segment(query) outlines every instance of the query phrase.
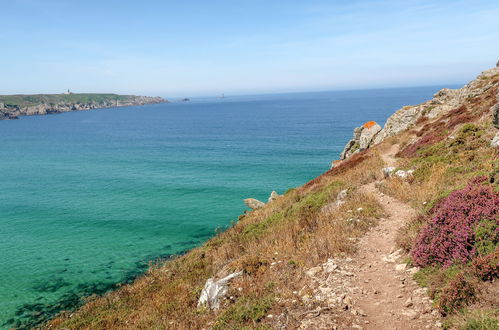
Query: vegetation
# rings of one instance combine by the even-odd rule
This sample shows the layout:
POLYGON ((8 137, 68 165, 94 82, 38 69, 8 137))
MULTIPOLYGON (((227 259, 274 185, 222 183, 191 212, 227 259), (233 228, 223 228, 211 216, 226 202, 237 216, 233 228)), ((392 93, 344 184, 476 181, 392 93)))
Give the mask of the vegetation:
MULTIPOLYGON (((271 327, 268 314, 277 315, 280 311, 301 307, 286 305, 295 297, 293 292, 307 289, 304 271, 331 258, 355 253, 355 240, 368 230, 384 212, 375 198, 362 192, 359 187, 382 179, 381 170, 385 165, 380 155, 395 144, 401 148, 397 156, 397 168, 415 170, 412 180, 390 179, 377 184, 381 191, 413 206, 419 214, 401 230, 397 239, 399 245, 412 256, 410 262, 421 267, 413 278, 422 286, 427 287, 431 299, 445 317, 444 326, 448 328, 477 329, 496 329, 497 322, 498 251, 499 151, 490 147, 490 141, 494 133, 488 111, 496 101, 497 88, 492 88, 468 100, 461 106, 440 117, 421 117, 413 128, 385 141, 376 147, 357 153, 317 178, 300 187, 292 189, 264 207, 245 214, 228 230, 219 234, 202 246, 167 262, 153 266, 143 277, 104 296, 92 299, 73 314, 66 312, 50 322, 50 326, 58 328, 196 328, 235 329, 271 327), (207 278, 223 276, 242 269, 244 275, 233 280, 229 294, 218 312, 197 307, 197 298, 207 278), (345 188, 348 192, 343 204, 336 207, 335 202, 339 192, 345 188), (360 221, 347 221, 353 217, 360 221)), ((289 328, 297 327, 300 322, 291 318, 287 322, 289 328)))
MULTIPOLYGON (((200 328, 208 326, 220 329, 265 328, 269 321, 265 316, 285 308, 281 303, 291 297, 308 282, 303 273, 307 269, 334 256, 350 254, 355 251, 354 238, 359 237, 384 213, 374 197, 356 190, 360 184, 380 178, 383 163, 375 152, 368 156, 356 155, 347 161, 352 167, 331 170, 302 187, 291 190, 263 208, 245 214, 228 230, 217 235, 202 246, 172 260, 152 267, 145 275, 134 282, 99 298, 90 300, 71 317, 68 311, 50 323, 53 327, 72 328, 114 328, 118 327, 149 328, 159 327, 174 328, 200 328), (207 278, 214 276, 220 277, 241 269, 245 275, 233 280, 229 297, 222 305, 219 313, 197 307, 197 300, 207 278), (342 205, 332 211, 328 207, 335 204, 339 191, 348 188, 348 193, 342 205), (360 221, 346 221, 353 216, 360 221)), ((298 321, 289 319, 290 324, 298 321)))
POLYGON ((52 104, 67 103, 72 104, 97 103, 99 104, 109 102, 115 102, 116 100, 123 101, 130 99, 133 96, 126 95, 110 94, 96 94, 88 93, 82 94, 45 94, 23 95, 0 95, 0 103, 4 103, 8 107, 19 107, 32 106, 40 104, 52 104))
POLYGON ((432 217, 430 221, 422 230, 415 243, 412 253, 413 260, 416 265, 423 267, 436 264, 447 266, 456 263, 465 263, 477 254, 477 247, 482 253, 494 247, 498 242, 496 233, 498 229, 496 221, 498 215, 499 192, 495 192, 490 185, 483 185, 486 177, 479 177, 464 188, 453 192, 432 209, 432 217))

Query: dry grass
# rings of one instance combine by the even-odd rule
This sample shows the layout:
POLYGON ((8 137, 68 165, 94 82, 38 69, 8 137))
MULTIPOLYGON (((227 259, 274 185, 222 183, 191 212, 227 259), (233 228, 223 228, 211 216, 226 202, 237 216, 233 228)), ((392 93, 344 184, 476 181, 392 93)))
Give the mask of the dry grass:
POLYGON ((49 327, 78 329, 113 328, 170 328, 175 329, 202 328, 210 325, 220 328, 239 328, 246 326, 264 325, 261 315, 271 311, 275 313, 287 306, 281 306, 276 299, 290 297, 305 285, 304 270, 334 256, 352 254, 355 250, 354 239, 362 235, 382 215, 382 209, 373 197, 357 191, 357 187, 378 178, 383 163, 378 155, 372 152, 368 154, 357 155, 337 169, 330 171, 299 188, 293 190, 262 208, 246 214, 230 229, 217 235, 202 246, 164 264, 153 267, 143 276, 134 282, 104 296, 92 299, 71 316, 71 312, 64 313, 49 323, 49 327), (206 279, 213 276, 220 277, 237 270, 243 270, 245 275, 234 280, 231 293, 232 299, 225 302, 218 313, 196 307, 198 297, 206 279), (341 189, 349 189, 343 206, 328 211, 324 206, 335 202, 338 194, 341 189), (359 221, 347 221, 353 217, 359 221))
MULTIPOLYGON (((362 235, 381 215, 382 209, 373 197, 357 191, 361 185, 381 179, 381 168, 385 165, 378 153, 386 153, 395 143, 402 149, 409 148, 429 131, 441 134, 441 139, 430 140, 406 157, 398 160, 398 166, 404 169, 415 168, 414 179, 409 183, 398 179, 388 180, 379 187, 384 192, 410 204, 424 217, 437 200, 464 184, 469 178, 480 174, 495 177, 499 170, 499 152, 488 147, 492 132, 488 110, 495 101, 496 88, 458 108, 449 115, 431 120, 424 117, 411 130, 387 139, 380 145, 354 155, 331 170, 300 187, 290 191, 265 207, 246 214, 230 229, 216 236, 203 245, 178 258, 153 267, 145 275, 134 282, 104 296, 94 298, 73 314, 69 312, 62 314, 47 325, 52 328, 89 329, 129 328, 138 329, 160 328, 181 329, 209 327, 235 329, 246 327, 265 327, 269 322, 264 316, 269 313, 276 315, 288 308, 300 309, 304 306, 287 306, 285 302, 294 299, 293 291, 306 290, 304 271, 330 257, 352 254, 355 250, 354 240, 362 235), (218 277, 243 269, 244 275, 235 279, 231 286, 230 299, 224 302, 220 311, 214 312, 196 307, 198 297, 207 278, 214 276, 218 277), (338 192, 345 188, 350 192, 341 208, 323 208, 335 202, 338 192), (466 126, 469 121, 475 121, 474 126, 466 126), (351 217, 360 221, 348 221, 351 217)), ((397 242, 408 251, 424 220, 419 217, 402 229, 397 242)), ((289 328, 297 327, 299 321, 290 319, 289 328)))

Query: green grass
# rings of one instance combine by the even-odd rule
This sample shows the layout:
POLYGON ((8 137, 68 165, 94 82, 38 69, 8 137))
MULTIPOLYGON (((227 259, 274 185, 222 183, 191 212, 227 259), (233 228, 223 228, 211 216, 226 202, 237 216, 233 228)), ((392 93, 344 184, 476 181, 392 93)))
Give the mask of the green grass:
POLYGON ((499 329, 499 321, 490 317, 484 317, 476 319, 472 319, 466 322, 466 323, 462 329, 465 330, 495 330, 499 329))
POLYGON ((330 200, 336 197, 333 192, 335 192, 344 185, 342 182, 336 181, 326 186, 303 197, 298 196, 298 194, 294 196, 296 202, 282 211, 273 213, 262 221, 247 225, 243 230, 243 234, 246 239, 254 239, 259 237, 273 227, 289 220, 294 220, 304 218, 316 213, 330 200))
POLYGON ((241 329, 246 325, 251 324, 255 327, 267 314, 267 313, 271 308, 274 300, 272 295, 268 295, 262 298, 254 296, 242 297, 232 306, 225 311, 217 318, 213 327, 214 330, 229 329, 241 329))

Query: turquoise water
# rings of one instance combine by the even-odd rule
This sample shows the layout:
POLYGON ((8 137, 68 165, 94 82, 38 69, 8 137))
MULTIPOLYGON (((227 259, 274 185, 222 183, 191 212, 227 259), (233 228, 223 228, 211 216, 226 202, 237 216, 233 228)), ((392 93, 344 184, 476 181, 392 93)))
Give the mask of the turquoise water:
POLYGON ((27 117, 12 121, 0 121, 0 327, 32 325, 61 310, 75 305, 83 295, 105 292, 119 282, 126 282, 142 272, 151 260, 182 252, 199 244, 214 234, 217 228, 227 228, 245 208, 242 199, 250 197, 266 200, 273 189, 281 193, 289 188, 300 185, 327 170, 331 160, 336 159, 345 143, 352 136, 352 128, 372 119, 382 123, 394 110, 404 105, 419 103, 429 98, 438 87, 415 88, 290 94, 198 100, 187 103, 176 103, 27 117))

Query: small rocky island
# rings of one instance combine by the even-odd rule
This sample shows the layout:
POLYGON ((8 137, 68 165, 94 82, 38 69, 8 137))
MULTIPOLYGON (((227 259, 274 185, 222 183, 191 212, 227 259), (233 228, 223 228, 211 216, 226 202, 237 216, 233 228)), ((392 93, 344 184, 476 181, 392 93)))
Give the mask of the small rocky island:
POLYGON ((61 94, 41 94, 27 95, 23 94, 15 95, 0 95, 0 120, 9 119, 16 119, 20 116, 52 114, 73 111, 78 111, 105 108, 143 105, 150 104, 164 103, 169 101, 160 97, 139 96, 131 95, 105 94, 75 93, 68 92, 61 94))

